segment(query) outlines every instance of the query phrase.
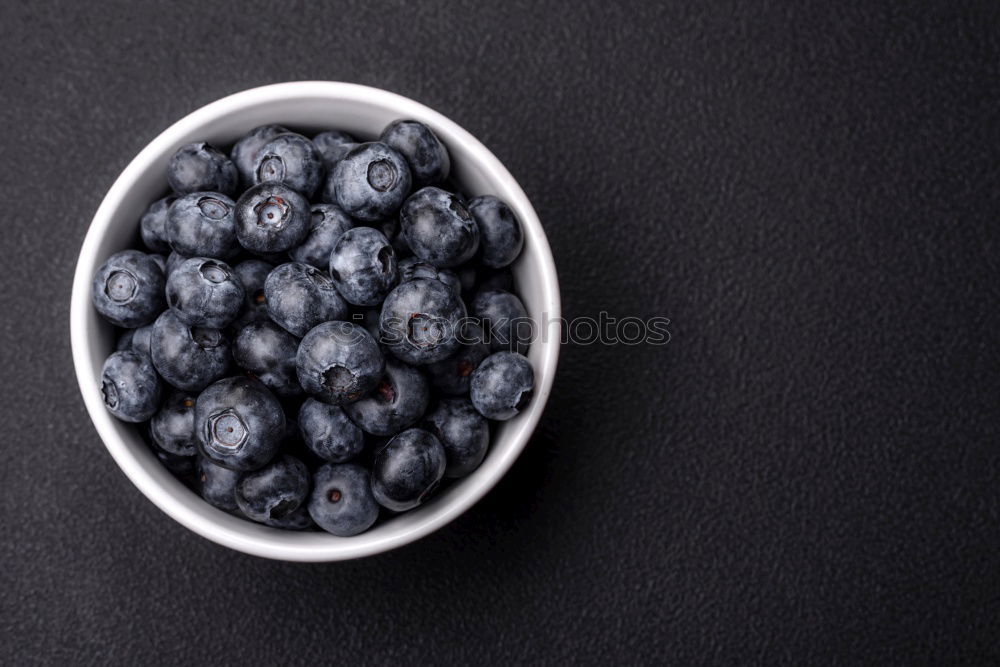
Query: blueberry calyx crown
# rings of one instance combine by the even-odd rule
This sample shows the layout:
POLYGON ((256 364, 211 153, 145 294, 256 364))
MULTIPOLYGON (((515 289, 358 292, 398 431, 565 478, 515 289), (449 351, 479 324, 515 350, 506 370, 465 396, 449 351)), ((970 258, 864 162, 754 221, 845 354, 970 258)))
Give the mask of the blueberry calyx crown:
POLYGON ((285 166, 282 158, 272 154, 268 154, 262 158, 257 174, 259 182, 270 181, 280 181, 284 179, 285 175, 285 166))
POLYGON ((209 260, 202 263, 199 270, 203 278, 213 283, 217 284, 225 282, 229 276, 229 272, 217 262, 209 260))
POLYGON ((196 203, 204 216, 210 219, 217 220, 224 218, 229 212, 229 206, 224 202, 212 197, 203 197, 196 203))
POLYGON ((232 410, 227 411, 214 415, 209 419, 210 440, 213 445, 226 449, 238 449, 248 438, 249 430, 241 417, 232 410))
POLYGON ((412 345, 419 347, 430 347, 438 345, 444 338, 444 333, 442 324, 432 317, 422 313, 415 313, 410 316, 407 328, 407 338, 412 345))
POLYGON ((367 172, 367 179, 370 186, 375 190, 381 192, 385 192, 391 189, 396 183, 398 176, 396 167, 391 161, 384 159, 378 159, 369 164, 367 172))
POLYGON ((116 408, 119 402, 119 400, 117 388, 113 382, 107 379, 102 382, 101 390, 102 392, 102 397, 105 405, 112 409, 116 408))
POLYGON ((266 227, 278 230, 282 229, 290 214, 291 208, 284 198, 277 196, 271 196, 254 207, 254 211, 257 217, 257 224, 261 227, 266 227))
POLYGON ((137 292, 138 286, 138 282, 135 276, 130 272, 123 270, 118 270, 113 272, 109 275, 105 284, 105 292, 110 299, 117 303, 124 303, 132 300, 137 292))

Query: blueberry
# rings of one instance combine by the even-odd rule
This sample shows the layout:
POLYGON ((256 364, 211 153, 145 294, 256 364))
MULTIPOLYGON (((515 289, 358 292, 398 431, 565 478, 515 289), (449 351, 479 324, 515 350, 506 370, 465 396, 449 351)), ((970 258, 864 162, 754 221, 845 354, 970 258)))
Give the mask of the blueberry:
POLYGON ((236 470, 255 470, 269 462, 280 449, 285 430, 285 418, 280 404, 261 382, 245 377, 232 377, 215 382, 202 392, 196 401, 195 426, 200 448, 203 454, 217 464, 236 470))
POLYGON ((133 328, 152 322, 166 306, 164 297, 165 277, 156 261, 146 254, 136 250, 125 250, 111 256, 98 270, 92 282, 92 301, 99 314, 114 325, 125 328, 133 328))
POLYGON ((296 359, 297 374, 302 388, 317 399, 332 405, 342 405, 359 399, 376 386, 384 371, 385 360, 377 343, 363 327, 347 322, 326 322, 309 331, 300 343, 296 359))
POLYGON ((411 176, 405 160, 399 153, 384 143, 374 142, 360 144, 349 151, 337 164, 334 171, 333 184, 339 205, 348 214, 361 220, 374 221, 392 216, 398 211, 411 188, 411 176))
POLYGON ((418 428, 411 428, 397 435, 378 451, 375 457, 371 478, 372 493, 379 504, 393 511, 405 511, 420 505, 438 486, 446 468, 446 453, 440 441, 433 434, 418 428))
POLYGON ((185 391, 199 391, 227 373, 231 359, 229 339, 220 331, 212 328, 188 326, 181 321, 173 310, 167 310, 157 319, 152 331, 150 343, 152 361, 159 374, 172 386, 185 391))
POLYGON ((344 157, 359 142, 352 136, 342 131, 326 131, 318 134, 313 138, 312 142, 320 154, 328 172, 332 171, 338 161, 344 157))
POLYGON ((284 519, 305 503, 309 490, 309 473, 304 463, 293 457, 284 455, 258 470, 244 474, 237 484, 235 493, 237 505, 244 514, 251 519, 259 522, 284 519))
POLYGON ((447 465, 444 476, 453 478, 466 476, 478 467, 485 457, 490 438, 489 425, 485 417, 480 414, 468 399, 442 399, 431 413, 426 416, 423 424, 424 428, 436 436, 445 450, 447 465))
POLYGON ((336 463, 348 461, 360 454, 364 447, 364 437, 361 429, 348 418, 342 408, 317 401, 311 397, 301 405, 298 415, 298 424, 304 443, 309 449, 323 460, 336 463))
POLYGON ((492 195, 483 195, 475 198, 469 202, 468 209, 475 220, 480 233, 481 262, 487 267, 500 268, 510 265, 519 255, 523 247, 524 238, 520 223, 511 208, 503 201, 492 195))
POLYGON ((269 319, 249 323, 240 330, 233 343, 233 356, 236 363, 259 380, 278 396, 287 397, 295 396, 302 393, 296 374, 295 360, 299 340, 269 319))
POLYGON ((150 435, 155 444, 162 450, 178 456, 194 456, 197 451, 197 441, 194 431, 194 414, 195 396, 185 392, 175 391, 169 393, 163 405, 150 421, 150 435))
POLYGON ((409 246, 417 257, 438 267, 445 268, 455 267, 472 258, 479 246, 479 230, 470 212, 453 194, 435 187, 425 187, 409 197, 403 205, 400 214, 402 232, 409 246))
POLYGON ((255 161, 254 172, 255 183, 275 182, 282 183, 309 198, 314 194, 322 179, 325 168, 319 152, 309 139, 299 134, 289 132, 274 137, 261 148, 255 161))
POLYGON ((485 417, 495 420, 507 420, 517 415, 528 403, 533 395, 534 373, 529 361, 521 354, 503 351, 495 353, 485 359, 471 376, 470 397, 473 405, 485 417))
POLYGON ((308 502, 309 513, 317 525, 324 530, 338 536, 345 537, 356 535, 368 529, 378 519, 379 509, 372 492, 369 472, 363 467, 352 464, 325 464, 316 470, 313 477, 313 489, 308 502))
POLYGON ((385 298, 380 317, 381 342, 386 345, 396 357, 410 364, 424 364, 442 360, 452 355, 459 348, 460 340, 456 334, 466 316, 466 309, 461 299, 448 287, 438 280, 416 279, 399 285, 385 298))
POLYGON ((233 270, 244 288, 244 302, 239 314, 232 324, 233 328, 237 330, 253 321, 269 319, 264 288, 266 278, 275 267, 267 262, 257 259, 248 259, 234 266, 233 270))
POLYGON ((254 184, 254 169, 257 158, 262 148, 276 136, 290 131, 282 126, 273 124, 256 127, 236 142, 231 151, 230 156, 238 171, 242 183, 245 187, 254 184))
POLYGON ((353 220, 337 206, 333 204, 314 204, 311 209, 311 220, 308 234, 301 244, 292 249, 289 253, 290 258, 294 261, 306 263, 324 270, 328 268, 331 253, 337 241, 342 234, 354 226, 353 220))
POLYGON ((355 402, 344 406, 344 411, 351 420, 367 433, 379 436, 389 436, 397 433, 417 422, 427 409, 429 398, 429 389, 427 381, 419 370, 389 357, 386 361, 385 373, 371 393, 355 402))
POLYGON ((230 198, 222 194, 213 192, 195 192, 179 198, 172 203, 169 210, 166 228, 167 238, 173 250, 187 257, 199 256, 225 259, 234 256, 238 251, 234 214, 236 205, 230 198))
POLYGON ((444 181, 450 173, 450 159, 447 149, 430 128, 424 124, 414 120, 398 120, 387 125, 379 140, 395 149, 406 159, 412 175, 413 187, 418 188, 444 181))
POLYGON ((152 332, 154 327, 155 321, 154 322, 143 326, 133 330, 133 335, 131 339, 131 350, 145 355, 151 358, 152 354, 151 346, 152 332))
POLYGON ((415 257, 409 257, 398 262, 399 282, 406 282, 417 279, 432 279, 439 280, 456 292, 456 294, 461 294, 461 282, 455 272, 447 269, 440 269, 415 257))
POLYGON ((280 265, 270 273, 265 282, 264 292, 270 318, 297 337, 303 337, 310 329, 323 322, 343 319, 347 314, 347 307, 325 272, 307 264, 293 262, 280 265))
POLYGON ((171 251, 167 258, 166 265, 165 275, 168 279, 171 273, 181 264, 189 258, 175 251, 171 251))
POLYGON ((219 509, 229 512, 234 512, 238 511, 235 493, 236 487, 242 473, 219 465, 202 456, 198 456, 196 463, 196 485, 200 496, 210 504, 219 509))
POLYGON ((167 237, 166 230, 169 206, 174 200, 174 196, 168 196, 153 202, 140 219, 140 232, 143 243, 153 252, 167 252, 171 250, 167 237))
POLYGON ((200 326, 219 329, 224 327, 234 320, 244 305, 244 287, 230 266, 220 260, 199 257, 195 257, 187 260, 175 269, 167 281, 166 290, 167 303, 183 323, 192 326, 200 326))
POLYGON ((160 406, 163 391, 162 382, 148 357, 131 351, 119 351, 111 354, 104 363, 101 376, 101 392, 105 406, 116 418, 129 422, 142 422, 152 417, 160 406))
POLYGON ((512 293, 495 289, 485 289, 479 291, 470 305, 471 315, 479 320, 487 334, 487 341, 493 351, 512 350, 523 354, 527 352, 534 334, 534 325, 520 299, 512 293))
POLYGON ((468 394, 471 380, 472 373, 490 353, 489 347, 483 341, 483 332, 477 323, 467 322, 462 332, 462 344, 453 355, 443 360, 429 364, 424 367, 431 384, 443 394, 456 396, 468 394))
POLYGON ((356 227, 346 231, 339 237, 329 258, 329 273, 339 293, 349 304, 365 306, 374 306, 382 302, 397 280, 397 263, 395 253, 384 235, 377 230, 369 227, 356 227))
POLYGON ((250 188, 241 195, 236 205, 236 235, 241 246, 253 252, 268 253, 287 251, 302 242, 308 233, 311 219, 308 201, 301 194, 281 183, 261 183, 250 188))
POLYGON ((235 165, 223 152, 206 143, 198 142, 185 145, 179 148, 170 159, 167 169, 167 180, 174 192, 180 195, 202 191, 218 192, 231 196, 236 192, 238 185, 238 173, 235 165))

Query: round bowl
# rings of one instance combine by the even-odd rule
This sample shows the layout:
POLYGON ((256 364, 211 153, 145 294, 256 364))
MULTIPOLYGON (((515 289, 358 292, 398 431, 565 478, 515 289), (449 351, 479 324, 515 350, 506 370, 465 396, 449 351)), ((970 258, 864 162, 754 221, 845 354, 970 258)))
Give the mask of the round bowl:
POLYGON ((168 128, 145 147, 118 177, 94 216, 80 252, 72 290, 71 335, 75 371, 88 412, 109 453, 136 487, 166 514, 203 537, 236 550, 263 557, 294 561, 334 561, 376 554, 411 542, 449 523, 485 495, 507 471, 526 444, 545 407, 555 375, 560 342, 560 298, 554 262, 543 228, 525 193, 498 159, 468 132, 438 112, 405 97, 374 88, 338 82, 307 81, 270 85, 237 93, 200 108, 168 128), (229 145, 250 129, 263 124, 278 123, 307 133, 339 128, 362 138, 375 138, 388 123, 399 118, 416 119, 432 127, 451 152, 453 178, 471 195, 492 194, 506 201, 518 215, 525 232, 524 251, 513 267, 520 295, 539 332, 528 356, 535 371, 536 388, 533 400, 522 414, 495 427, 490 449, 482 465, 469 476, 455 482, 420 507, 382 522, 361 535, 343 539, 323 532, 293 532, 263 526, 230 515, 211 506, 169 473, 145 444, 137 428, 113 418, 103 405, 99 390, 100 368, 115 346, 114 328, 100 318, 90 303, 90 283, 98 267, 114 252, 137 245, 137 221, 147 206, 165 190, 166 165, 173 152, 182 144, 202 140, 221 146, 229 145))

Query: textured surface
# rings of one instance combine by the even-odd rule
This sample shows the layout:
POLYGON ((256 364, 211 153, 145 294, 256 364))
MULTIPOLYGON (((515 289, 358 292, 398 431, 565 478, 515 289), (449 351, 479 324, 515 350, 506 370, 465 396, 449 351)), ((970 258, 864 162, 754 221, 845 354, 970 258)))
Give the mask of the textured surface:
POLYGON ((896 3, 552 3, 327 3, 178 2, 0 2, 1 183, 4 187, 0 367, 5 456, 0 471, 0 663, 273 663, 648 662, 745 664, 995 662, 1000 658, 1000 386, 997 226, 1000 221, 1000 18, 987 8, 946 3, 916 12, 896 3), (143 499, 106 455, 82 407, 70 364, 67 311, 72 268, 89 219, 116 175, 153 135, 190 110, 230 92, 265 83, 306 78, 347 80, 389 88, 440 109, 482 139, 520 180, 545 223, 559 267, 566 315, 669 316, 672 341, 664 347, 570 346, 563 353, 554 396, 535 439, 508 478, 479 505, 436 535, 385 556, 330 566, 267 562, 215 546, 177 525, 143 499))

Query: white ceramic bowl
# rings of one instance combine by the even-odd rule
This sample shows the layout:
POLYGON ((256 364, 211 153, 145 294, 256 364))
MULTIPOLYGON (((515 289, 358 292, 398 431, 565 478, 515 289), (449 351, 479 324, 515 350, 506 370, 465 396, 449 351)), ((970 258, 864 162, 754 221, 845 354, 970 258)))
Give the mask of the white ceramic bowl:
POLYGON ((545 407, 555 374, 559 344, 560 297, 554 263, 544 231, 526 195, 505 167, 473 136, 446 117, 410 99, 378 89, 337 82, 306 81, 271 85, 234 94, 201 108, 174 124, 145 147, 116 180, 96 213, 83 244, 74 280, 71 308, 71 334, 74 365, 86 407, 103 442, 119 466, 144 495, 174 519, 195 532, 222 545, 257 556, 294 561, 334 561, 374 554, 407 544, 447 524, 484 496, 502 477, 525 446, 545 407), (103 405, 99 390, 101 366, 114 347, 114 329, 100 318, 91 305, 90 286, 95 271, 111 254, 137 243, 137 221, 149 203, 165 191, 165 169, 170 156, 180 145, 199 140, 227 146, 252 127, 276 122, 306 132, 337 128, 364 138, 375 138, 386 124, 398 118, 416 119, 432 127, 451 152, 453 176, 470 195, 495 194, 513 207, 525 230, 524 252, 513 267, 519 292, 529 313, 540 326, 541 337, 531 346, 529 358, 535 370, 536 390, 526 412, 496 428, 486 460, 473 474, 452 484, 422 507, 389 519, 357 537, 341 538, 321 532, 297 532, 275 529, 233 517, 209 505, 170 474, 144 444, 136 427, 114 419, 103 405))

